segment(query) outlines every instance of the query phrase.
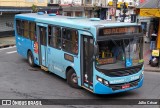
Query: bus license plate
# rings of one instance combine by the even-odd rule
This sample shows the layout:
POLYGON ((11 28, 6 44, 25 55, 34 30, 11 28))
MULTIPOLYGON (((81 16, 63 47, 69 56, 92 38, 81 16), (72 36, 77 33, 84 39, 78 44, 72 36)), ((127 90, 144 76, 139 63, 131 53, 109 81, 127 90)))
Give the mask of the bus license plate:
POLYGON ((130 87, 130 84, 126 84, 122 86, 122 89, 125 89, 130 87))

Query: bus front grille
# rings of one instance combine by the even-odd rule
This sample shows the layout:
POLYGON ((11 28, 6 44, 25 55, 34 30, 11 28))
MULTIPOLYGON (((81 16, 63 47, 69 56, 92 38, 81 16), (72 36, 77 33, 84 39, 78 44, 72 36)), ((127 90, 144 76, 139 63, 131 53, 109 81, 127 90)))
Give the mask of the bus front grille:
POLYGON ((122 89, 122 86, 126 84, 129 84, 131 86, 129 88, 137 86, 139 81, 141 80, 140 79, 126 83, 116 84, 110 84, 109 87, 112 88, 113 91, 122 89))
POLYGON ((142 65, 138 65, 140 66, 135 66, 127 68, 120 69, 116 69, 101 71, 101 72, 106 75, 112 77, 119 77, 126 76, 138 73, 142 68, 142 65))

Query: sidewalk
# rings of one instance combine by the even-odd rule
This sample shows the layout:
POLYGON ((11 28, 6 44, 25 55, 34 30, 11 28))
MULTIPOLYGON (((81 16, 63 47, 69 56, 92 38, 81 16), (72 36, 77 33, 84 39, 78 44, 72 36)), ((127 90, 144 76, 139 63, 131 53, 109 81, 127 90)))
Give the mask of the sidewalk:
POLYGON ((9 36, 11 37, 8 36, 6 37, 1 37, 0 40, 0 48, 9 47, 10 46, 14 46, 15 44, 15 37, 13 36, 9 36))
POLYGON ((153 72, 160 72, 160 66, 159 68, 157 67, 151 67, 149 64, 149 59, 151 55, 150 47, 150 43, 144 43, 144 47, 143 52, 144 50, 143 54, 144 62, 144 68, 145 66, 144 70, 146 71, 153 72))

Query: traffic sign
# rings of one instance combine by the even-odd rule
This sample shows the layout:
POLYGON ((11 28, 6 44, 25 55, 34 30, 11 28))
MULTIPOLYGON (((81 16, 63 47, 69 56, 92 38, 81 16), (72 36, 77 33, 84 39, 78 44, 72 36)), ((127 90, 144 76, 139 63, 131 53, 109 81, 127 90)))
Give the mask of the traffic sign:
POLYGON ((115 8, 110 8, 110 15, 114 15, 116 10, 115 8))

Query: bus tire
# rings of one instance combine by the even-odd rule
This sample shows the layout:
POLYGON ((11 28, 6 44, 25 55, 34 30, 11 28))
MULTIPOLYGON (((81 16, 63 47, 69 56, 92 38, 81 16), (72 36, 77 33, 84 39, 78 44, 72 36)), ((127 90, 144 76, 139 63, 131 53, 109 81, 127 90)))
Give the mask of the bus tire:
POLYGON ((34 59, 33 55, 31 51, 28 51, 27 57, 29 65, 32 67, 35 67, 34 59))
POLYGON ((158 58, 154 58, 150 61, 150 65, 153 67, 157 67, 158 65, 158 58))
POLYGON ((74 70, 72 69, 70 69, 67 73, 67 82, 71 87, 76 88, 80 88, 78 85, 78 79, 76 74, 74 70))

